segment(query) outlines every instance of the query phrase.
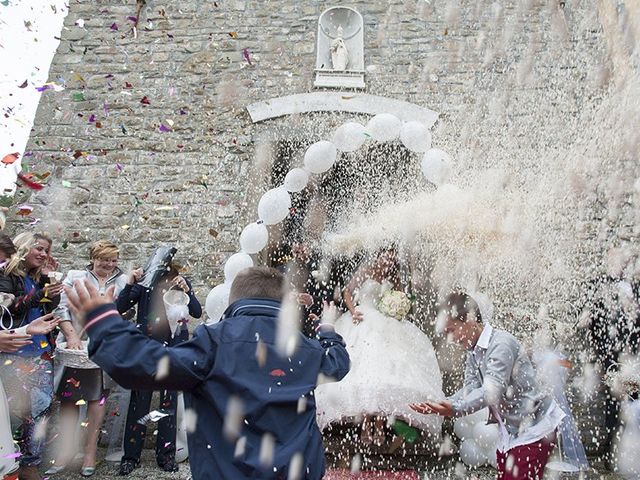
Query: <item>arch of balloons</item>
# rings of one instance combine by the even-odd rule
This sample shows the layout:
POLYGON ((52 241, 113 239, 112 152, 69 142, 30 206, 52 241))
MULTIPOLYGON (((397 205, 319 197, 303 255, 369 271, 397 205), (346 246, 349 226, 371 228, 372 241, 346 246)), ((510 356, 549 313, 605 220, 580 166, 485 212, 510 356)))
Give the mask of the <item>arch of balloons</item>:
POLYGON ((292 205, 290 193, 300 192, 306 188, 311 175, 324 173, 332 167, 336 160, 339 152, 355 152, 369 139, 379 142, 390 142, 399 138, 406 148, 413 152, 423 154, 420 166, 426 179, 437 186, 445 183, 451 173, 451 160, 448 154, 442 150, 431 147, 431 133, 428 126, 418 121, 403 122, 394 115, 383 112, 372 117, 366 126, 356 122, 347 122, 337 128, 331 141, 319 141, 309 146, 304 155, 304 168, 292 168, 287 174, 282 185, 267 191, 258 202, 258 221, 251 223, 244 228, 240 236, 240 251, 230 256, 224 266, 225 282, 213 288, 207 296, 205 307, 210 323, 217 322, 228 306, 230 287, 235 276, 241 271, 254 265, 251 254, 257 254, 267 246, 269 238, 267 226, 280 223, 288 216, 292 205))

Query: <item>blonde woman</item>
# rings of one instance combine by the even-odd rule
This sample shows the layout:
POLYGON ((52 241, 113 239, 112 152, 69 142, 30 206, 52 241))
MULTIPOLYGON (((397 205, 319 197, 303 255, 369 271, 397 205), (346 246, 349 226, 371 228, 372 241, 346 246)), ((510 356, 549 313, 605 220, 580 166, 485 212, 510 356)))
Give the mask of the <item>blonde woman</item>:
MULTIPOLYGON (((53 342, 48 334, 39 333, 32 335, 28 344, 13 352, 0 352, 0 375, 9 400, 11 417, 21 423, 17 440, 22 453, 20 457, 20 478, 29 480, 41 478, 37 468, 40 463, 44 438, 34 435, 35 427, 38 423, 46 421, 51 404, 53 392, 53 366, 52 362, 53 342)), ((50 258, 52 241, 47 235, 29 232, 18 235, 13 240, 17 252, 7 261, 0 276, 0 292, 5 293, 11 299, 7 308, 2 310, 2 329, 11 330, 31 325, 58 305, 62 288, 62 284, 48 285, 48 278, 42 274, 50 258)))
MULTIPOLYGON (((56 392, 61 404, 62 439, 59 443, 62 447, 53 465, 45 474, 52 475, 63 471, 76 453, 71 449, 79 414, 78 404, 85 402, 88 406, 87 422, 87 434, 81 475, 85 477, 92 476, 95 472, 97 443, 99 432, 103 422, 108 391, 105 387, 102 369, 81 369, 65 367, 60 383, 56 392)), ((118 267, 119 250, 116 245, 106 240, 99 240, 92 244, 89 250, 89 264, 83 270, 70 270, 62 284, 72 289, 76 280, 88 280, 103 294, 111 285, 115 286, 115 295, 117 295, 127 283, 127 278, 118 267)), ((66 347, 72 349, 83 349, 81 328, 76 319, 71 316, 67 306, 67 297, 63 292, 59 309, 61 320, 60 326, 66 341, 66 347)))

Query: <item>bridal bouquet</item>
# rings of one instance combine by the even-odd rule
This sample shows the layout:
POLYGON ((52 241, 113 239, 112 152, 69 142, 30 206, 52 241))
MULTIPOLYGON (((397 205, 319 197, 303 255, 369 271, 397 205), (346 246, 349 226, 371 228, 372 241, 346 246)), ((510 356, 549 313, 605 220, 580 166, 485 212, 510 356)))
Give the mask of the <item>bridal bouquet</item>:
POLYGON ((403 319, 409 312, 411 308, 411 303, 407 295, 403 292, 395 290, 387 290, 382 296, 378 304, 378 308, 381 313, 387 316, 394 318, 399 321, 403 319))

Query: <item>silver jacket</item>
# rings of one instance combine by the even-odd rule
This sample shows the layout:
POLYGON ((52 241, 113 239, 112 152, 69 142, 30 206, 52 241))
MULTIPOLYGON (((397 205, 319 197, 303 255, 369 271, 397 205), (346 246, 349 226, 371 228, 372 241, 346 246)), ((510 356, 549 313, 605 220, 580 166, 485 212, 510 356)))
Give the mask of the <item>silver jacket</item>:
MULTIPOLYGON (((70 270, 63 282, 66 287, 73 288, 75 280, 83 280, 87 279, 91 281, 98 290, 102 293, 112 285, 115 285, 114 297, 117 296, 119 292, 123 289, 127 282, 127 277, 118 267, 105 283, 104 287, 100 289, 99 281, 88 268, 84 270, 70 270)), ((60 304, 56 310, 56 315, 61 317, 62 321, 72 321, 73 325, 77 332, 81 331, 82 327, 73 319, 68 307, 68 299, 63 290, 60 300, 60 304)))
POLYGON ((490 406, 490 423, 499 423, 494 413, 498 414, 510 436, 517 436, 526 429, 537 424, 544 419, 546 413, 552 405, 552 399, 538 385, 534 368, 528 356, 517 339, 508 332, 487 325, 473 350, 467 353, 463 388, 448 399, 451 403, 457 417, 466 415, 490 406))

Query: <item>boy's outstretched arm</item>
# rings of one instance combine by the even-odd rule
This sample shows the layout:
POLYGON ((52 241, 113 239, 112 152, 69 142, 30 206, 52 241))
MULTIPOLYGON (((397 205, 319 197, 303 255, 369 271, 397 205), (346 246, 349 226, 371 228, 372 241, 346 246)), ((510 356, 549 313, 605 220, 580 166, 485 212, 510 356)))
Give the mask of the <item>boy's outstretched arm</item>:
POLYGON ((323 307, 323 312, 320 323, 317 328, 319 341, 324 350, 324 354, 320 368, 321 373, 337 381, 341 380, 349 372, 350 366, 350 361, 346 346, 341 336, 337 334, 334 327, 338 314, 338 310, 333 302, 329 303, 325 301, 323 307))
POLYGON ((350 366, 350 360, 347 352, 345 343, 340 335, 336 333, 332 325, 325 324, 320 326, 318 334, 319 341, 325 352, 321 364, 321 373, 338 381, 342 379, 349 372, 350 366))
POLYGON ((99 295, 95 287, 88 282, 76 282, 74 290, 67 289, 70 307, 77 318, 81 318, 90 337, 89 354, 92 360, 105 370, 116 381, 126 388, 157 390, 190 390, 198 386, 213 368, 216 348, 205 326, 198 328, 193 339, 174 347, 166 347, 161 343, 147 337, 134 326, 122 319, 112 301, 112 289, 104 296, 99 295))

